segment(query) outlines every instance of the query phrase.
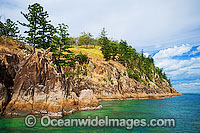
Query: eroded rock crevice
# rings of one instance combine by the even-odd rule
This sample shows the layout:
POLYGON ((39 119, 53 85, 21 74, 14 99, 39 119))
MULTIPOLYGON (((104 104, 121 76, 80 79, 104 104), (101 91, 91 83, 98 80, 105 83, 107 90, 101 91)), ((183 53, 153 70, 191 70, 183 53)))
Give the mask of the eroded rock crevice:
MULTIPOLYGON (((84 90, 80 92, 80 96, 77 96, 73 89, 72 82, 70 78, 67 79, 61 75, 63 74, 57 72, 55 68, 51 65, 52 61, 52 54, 49 49, 45 50, 36 50, 35 53, 30 56, 24 63, 19 72, 17 72, 15 76, 13 81, 12 92, 11 98, 6 108, 4 106, 5 111, 3 112, 5 116, 13 117, 20 116, 25 116, 29 114, 39 115, 40 116, 49 114, 48 115, 52 117, 62 117, 62 116, 73 112, 79 110, 87 110, 100 109, 101 107, 97 99, 91 90, 84 90)), ((2 91, 5 93, 7 91, 2 91)))
POLYGON ((177 91, 169 86, 168 82, 164 80, 162 82, 153 80, 149 82, 149 85, 128 77, 127 68, 118 62, 112 61, 106 62, 108 61, 88 59, 88 62, 84 64, 78 64, 73 68, 68 66, 62 67, 62 71, 72 74, 65 77, 52 66, 53 61, 50 49, 42 50, 37 49, 35 53, 25 58, 19 54, 2 49, 0 49, 0 114, 13 117, 18 116, 26 116, 27 114, 44 115, 48 115, 52 117, 61 117, 79 110, 88 110, 101 109, 102 107, 97 100, 104 99, 108 99, 121 100, 129 98, 137 99, 142 98, 158 98, 179 95, 177 91))
POLYGON ((11 99, 13 92, 14 79, 16 74, 19 70, 19 59, 17 55, 11 52, 1 49, 0 50, 0 115, 2 114, 5 109, 7 105, 11 99))

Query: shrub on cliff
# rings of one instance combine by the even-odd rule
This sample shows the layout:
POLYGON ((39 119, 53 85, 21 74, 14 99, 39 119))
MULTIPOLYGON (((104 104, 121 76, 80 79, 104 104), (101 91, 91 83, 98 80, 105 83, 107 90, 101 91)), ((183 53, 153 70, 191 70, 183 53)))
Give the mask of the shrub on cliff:
POLYGON ((170 80, 168 80, 165 73, 159 68, 155 66, 153 58, 151 56, 145 57, 142 49, 141 54, 137 53, 135 48, 130 47, 126 41, 122 40, 118 43, 118 41, 109 40, 106 33, 105 28, 102 29, 100 36, 99 41, 102 47, 101 48, 102 54, 103 54, 106 61, 111 60, 115 60, 117 61, 126 67, 127 67, 127 71, 130 78, 133 78, 137 80, 139 82, 143 75, 144 76, 146 81, 145 82, 153 81, 154 75, 155 73, 159 75, 159 80, 162 82, 164 78, 169 84, 171 86, 170 80))

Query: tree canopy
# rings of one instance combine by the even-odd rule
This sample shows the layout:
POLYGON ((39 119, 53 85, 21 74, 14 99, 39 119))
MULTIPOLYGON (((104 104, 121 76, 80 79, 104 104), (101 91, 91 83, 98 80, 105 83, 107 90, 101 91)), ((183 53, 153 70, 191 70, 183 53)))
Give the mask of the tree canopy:
POLYGON ((29 29, 24 32, 28 34, 28 37, 26 38, 28 43, 33 45, 35 50, 35 46, 45 48, 49 47, 49 42, 51 42, 52 37, 53 39, 54 27, 50 24, 50 21, 46 19, 49 17, 49 16, 46 10, 45 12, 44 9, 40 4, 36 3, 32 5, 29 5, 28 8, 28 13, 25 13, 21 12, 21 14, 25 17, 28 22, 29 23, 23 23, 18 21, 21 25, 26 27, 29 29))
MULTIPOLYGON (((99 45, 102 53, 106 61, 112 60, 117 61, 123 65, 127 68, 127 72, 130 78, 134 78, 135 80, 143 82, 143 81, 147 82, 155 80, 159 82, 166 80, 171 87, 171 82, 167 77, 163 70, 155 66, 153 58, 150 56, 146 57, 142 49, 141 53, 136 52, 136 49, 130 45, 124 40, 117 41, 109 38, 107 32, 104 27, 97 38, 93 38, 93 35, 90 33, 82 32, 80 36, 75 38, 76 37, 69 37, 68 30, 69 26, 63 23, 58 24, 55 28, 50 22, 48 13, 44 9, 39 3, 37 3, 28 6, 28 13, 21 13, 29 23, 18 22, 23 26, 29 28, 25 32, 27 35, 26 39, 27 43, 34 46, 33 54, 35 50, 35 47, 40 48, 46 49, 50 46, 54 57, 54 62, 58 68, 58 71, 62 72, 60 66, 66 65, 70 66, 74 66, 77 60, 79 63, 87 61, 87 56, 82 54, 74 55, 69 49, 73 44, 80 45, 85 45, 87 49, 89 45, 99 45)), ((5 37, 9 36, 15 38, 19 32, 19 30, 16 23, 10 19, 8 19, 4 22, 0 21, 0 35, 5 37)))

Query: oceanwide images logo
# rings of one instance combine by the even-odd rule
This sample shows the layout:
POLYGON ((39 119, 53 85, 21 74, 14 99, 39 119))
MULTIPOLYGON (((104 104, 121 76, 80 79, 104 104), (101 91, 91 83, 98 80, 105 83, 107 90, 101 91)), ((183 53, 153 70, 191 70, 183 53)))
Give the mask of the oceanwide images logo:
MULTIPOLYGON (((148 121, 145 119, 137 119, 129 118, 131 119, 115 118, 109 118, 109 116, 105 116, 104 118, 97 117, 99 116, 93 117, 89 116, 86 118, 67 119, 52 119, 48 116, 43 116, 40 120, 40 125, 44 127, 51 127, 49 126, 56 127, 124 127, 127 129, 132 129, 135 127, 175 127, 175 119, 152 119, 149 121, 148 121)), ((36 125, 37 121, 36 117, 33 115, 28 115, 25 119, 25 125, 28 127, 33 127, 36 125)))
POLYGON ((27 117, 26 115, 25 121, 25 125, 28 127, 34 127, 36 125, 37 121, 36 117, 33 115, 28 115, 27 117))

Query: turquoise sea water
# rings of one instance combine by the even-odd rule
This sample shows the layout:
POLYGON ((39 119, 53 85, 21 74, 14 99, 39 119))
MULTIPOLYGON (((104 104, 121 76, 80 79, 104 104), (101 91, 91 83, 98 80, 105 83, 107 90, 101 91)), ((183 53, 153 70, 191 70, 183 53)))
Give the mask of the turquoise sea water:
POLYGON ((107 115, 110 118, 130 118, 139 119, 144 118, 148 120, 155 118, 172 118, 176 119, 176 127, 136 127, 130 130, 128 130, 124 127, 83 127, 44 127, 40 126, 40 120, 38 117, 37 120, 38 122, 35 127, 31 128, 26 127, 24 123, 24 118, 4 118, 0 119, 0 132, 6 132, 10 131, 15 132, 149 132, 191 132, 200 132, 200 94, 184 94, 183 96, 179 96, 170 98, 160 99, 151 99, 139 100, 117 101, 104 101, 100 102, 103 106, 103 110, 77 112, 69 116, 64 117, 67 118, 87 118, 89 114, 92 118, 98 116, 103 118, 107 115))

